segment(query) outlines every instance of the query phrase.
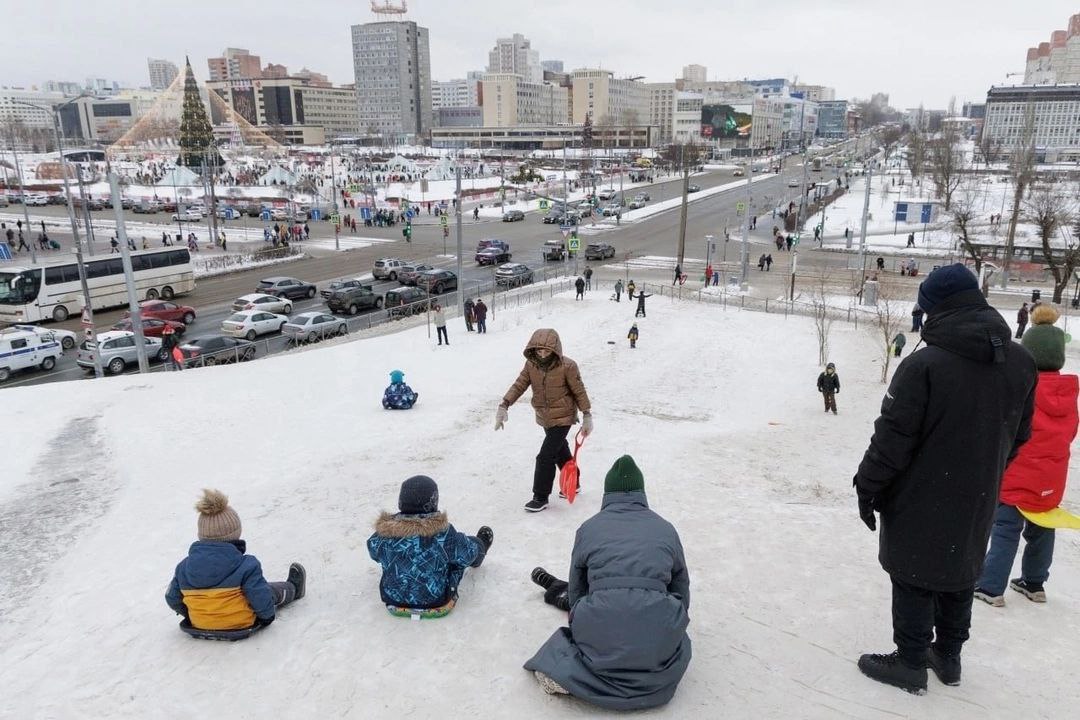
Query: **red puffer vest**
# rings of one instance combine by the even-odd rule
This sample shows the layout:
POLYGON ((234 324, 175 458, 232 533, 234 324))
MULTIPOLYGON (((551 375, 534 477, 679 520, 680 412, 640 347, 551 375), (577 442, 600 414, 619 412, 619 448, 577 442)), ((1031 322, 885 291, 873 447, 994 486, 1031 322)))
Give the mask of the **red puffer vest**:
POLYGON ((1056 371, 1043 371, 1038 374, 1031 438, 1021 447, 1017 456, 1007 468, 1003 477, 1000 495, 1000 502, 1030 511, 1043 512, 1055 508, 1060 504, 1066 485, 1071 444, 1077 433, 1079 421, 1077 403, 1080 384, 1076 375, 1063 375, 1056 371))

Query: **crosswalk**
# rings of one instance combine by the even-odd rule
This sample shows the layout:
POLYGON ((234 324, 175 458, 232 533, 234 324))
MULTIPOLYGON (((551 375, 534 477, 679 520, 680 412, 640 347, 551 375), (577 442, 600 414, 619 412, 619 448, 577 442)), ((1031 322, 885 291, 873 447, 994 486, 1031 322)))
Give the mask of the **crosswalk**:
POLYGON ((336 245, 334 238, 324 238, 310 239, 302 243, 303 247, 330 250, 340 249, 342 251, 358 249, 370 247, 376 245, 398 242, 398 240, 391 238, 357 237, 349 235, 341 235, 336 245))

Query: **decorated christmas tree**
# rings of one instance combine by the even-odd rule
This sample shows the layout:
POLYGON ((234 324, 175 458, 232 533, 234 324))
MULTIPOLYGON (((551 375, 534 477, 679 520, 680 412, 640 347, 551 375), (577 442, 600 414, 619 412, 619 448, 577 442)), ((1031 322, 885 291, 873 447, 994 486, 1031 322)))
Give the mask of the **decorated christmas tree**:
POLYGON ((184 87, 179 142, 181 150, 177 163, 202 173, 205 166, 220 167, 222 160, 215 146, 212 128, 199 92, 199 88, 189 61, 186 59, 184 87))

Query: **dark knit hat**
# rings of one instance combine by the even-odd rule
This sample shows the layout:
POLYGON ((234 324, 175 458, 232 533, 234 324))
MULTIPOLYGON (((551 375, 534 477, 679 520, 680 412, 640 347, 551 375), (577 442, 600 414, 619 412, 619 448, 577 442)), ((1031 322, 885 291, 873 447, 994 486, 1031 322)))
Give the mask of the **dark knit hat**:
POLYGON ((1039 304, 1031 311, 1030 320, 1032 324, 1023 335, 1021 343, 1033 356, 1039 371, 1057 371, 1063 367, 1065 360, 1065 332, 1054 325, 1059 316, 1054 308, 1045 304, 1039 304))
POLYGON ((205 541, 232 541, 239 540, 242 532, 242 526, 238 514, 229 506, 227 496, 216 490, 204 489, 203 496, 196 504, 195 508, 199 512, 198 525, 198 539, 205 541))
POLYGON ((632 457, 628 455, 624 455, 617 459, 605 477, 604 493, 644 491, 644 478, 632 457))
POLYGON ((929 275, 920 285, 918 293, 918 306, 928 315, 933 313, 935 306, 952 296, 961 292, 978 289, 978 281, 972 272, 961 263, 941 267, 933 271, 929 275))
POLYGON ((416 515, 433 513, 438 511, 439 492, 436 482, 428 476, 418 475, 409 478, 402 483, 399 495, 398 507, 400 512, 407 515, 416 515))

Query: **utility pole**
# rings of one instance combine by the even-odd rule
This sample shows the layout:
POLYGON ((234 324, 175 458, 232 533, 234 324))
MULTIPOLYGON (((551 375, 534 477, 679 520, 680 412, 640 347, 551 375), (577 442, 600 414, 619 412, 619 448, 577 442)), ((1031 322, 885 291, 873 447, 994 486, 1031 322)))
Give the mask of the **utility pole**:
POLYGON ((865 278, 865 265, 866 243, 867 223, 869 210, 870 196, 870 189, 872 177, 872 168, 867 164, 866 175, 866 187, 864 195, 864 205, 861 220, 860 239, 859 256, 860 288, 862 288, 865 278))
POLYGON ((456 269, 458 280, 457 304, 459 313, 464 317, 464 298, 462 272, 463 238, 461 172, 460 155, 455 157, 456 203, 456 222, 457 248, 456 269))
POLYGON ((741 289, 745 292, 748 288, 749 250, 750 203, 751 199, 751 188, 753 173, 753 152, 751 147, 750 161, 747 164, 745 202, 744 200, 745 207, 742 230, 743 230, 741 257, 741 289))
POLYGON ((92 225, 92 221, 82 179, 82 165, 75 164, 76 170, 77 182, 80 195, 84 218, 86 225, 86 234, 89 256, 94 257, 94 234, 92 225))
MULTIPOLYGON (((72 228, 74 246, 78 249, 80 244, 76 218, 71 191, 68 178, 68 169, 64 155, 58 116, 56 109, 52 110, 54 129, 56 136, 65 193, 70 221, 72 228)), ((97 357, 97 350, 93 354, 95 358, 95 366, 98 378, 100 375, 100 362, 97 357)), ((83 279, 83 287, 88 308, 89 306, 89 295, 85 279, 83 279)), ((84 275, 81 264, 81 249, 78 254, 80 266, 80 276, 84 275)), ((93 253, 92 243, 88 243, 91 256, 93 253)))
POLYGON ((682 268, 684 263, 688 200, 689 173, 684 156, 685 144, 681 144, 679 156, 683 176, 682 181, 682 202, 680 212, 679 237, 677 255, 677 261, 678 267, 682 268))
POLYGON ((211 234, 211 240, 210 247, 214 247, 217 243, 218 239, 216 208, 216 201, 214 177, 214 166, 210 164, 211 150, 207 150, 204 154, 203 167, 204 174, 203 178, 205 185, 209 190, 209 227, 211 234))
MULTIPOLYGON (((332 215, 337 215, 338 211, 337 200, 337 196, 336 175, 334 163, 334 147, 332 143, 330 145, 330 160, 332 176, 332 188, 331 192, 332 198, 332 215)), ((337 230, 339 223, 335 223, 335 250, 339 252, 340 248, 339 230, 337 230)))
POLYGON ((109 172, 108 179, 116 221, 117 235, 119 241, 130 315, 135 338, 137 355, 140 373, 145 373, 149 372, 148 360, 146 354, 146 345, 142 327, 141 312, 134 279, 126 229, 122 206, 121 192, 117 176, 114 172, 109 172))
MULTIPOLYGON (((14 158, 15 168, 20 187, 21 203, 28 235, 32 231, 26 203, 26 196, 23 178, 17 152, 14 146, 14 133, 12 130, 11 137, 12 154, 14 158)), ((32 260, 32 264, 37 264, 37 260, 35 247, 35 243, 30 238, 29 243, 31 250, 32 260)))
POLYGON ((94 365, 95 378, 103 378, 103 373, 100 358, 100 349, 98 345, 96 331, 93 321, 92 301, 87 281, 86 270, 81 247, 76 237, 73 250, 76 256, 77 266, 83 297, 82 323, 85 335, 94 365))

